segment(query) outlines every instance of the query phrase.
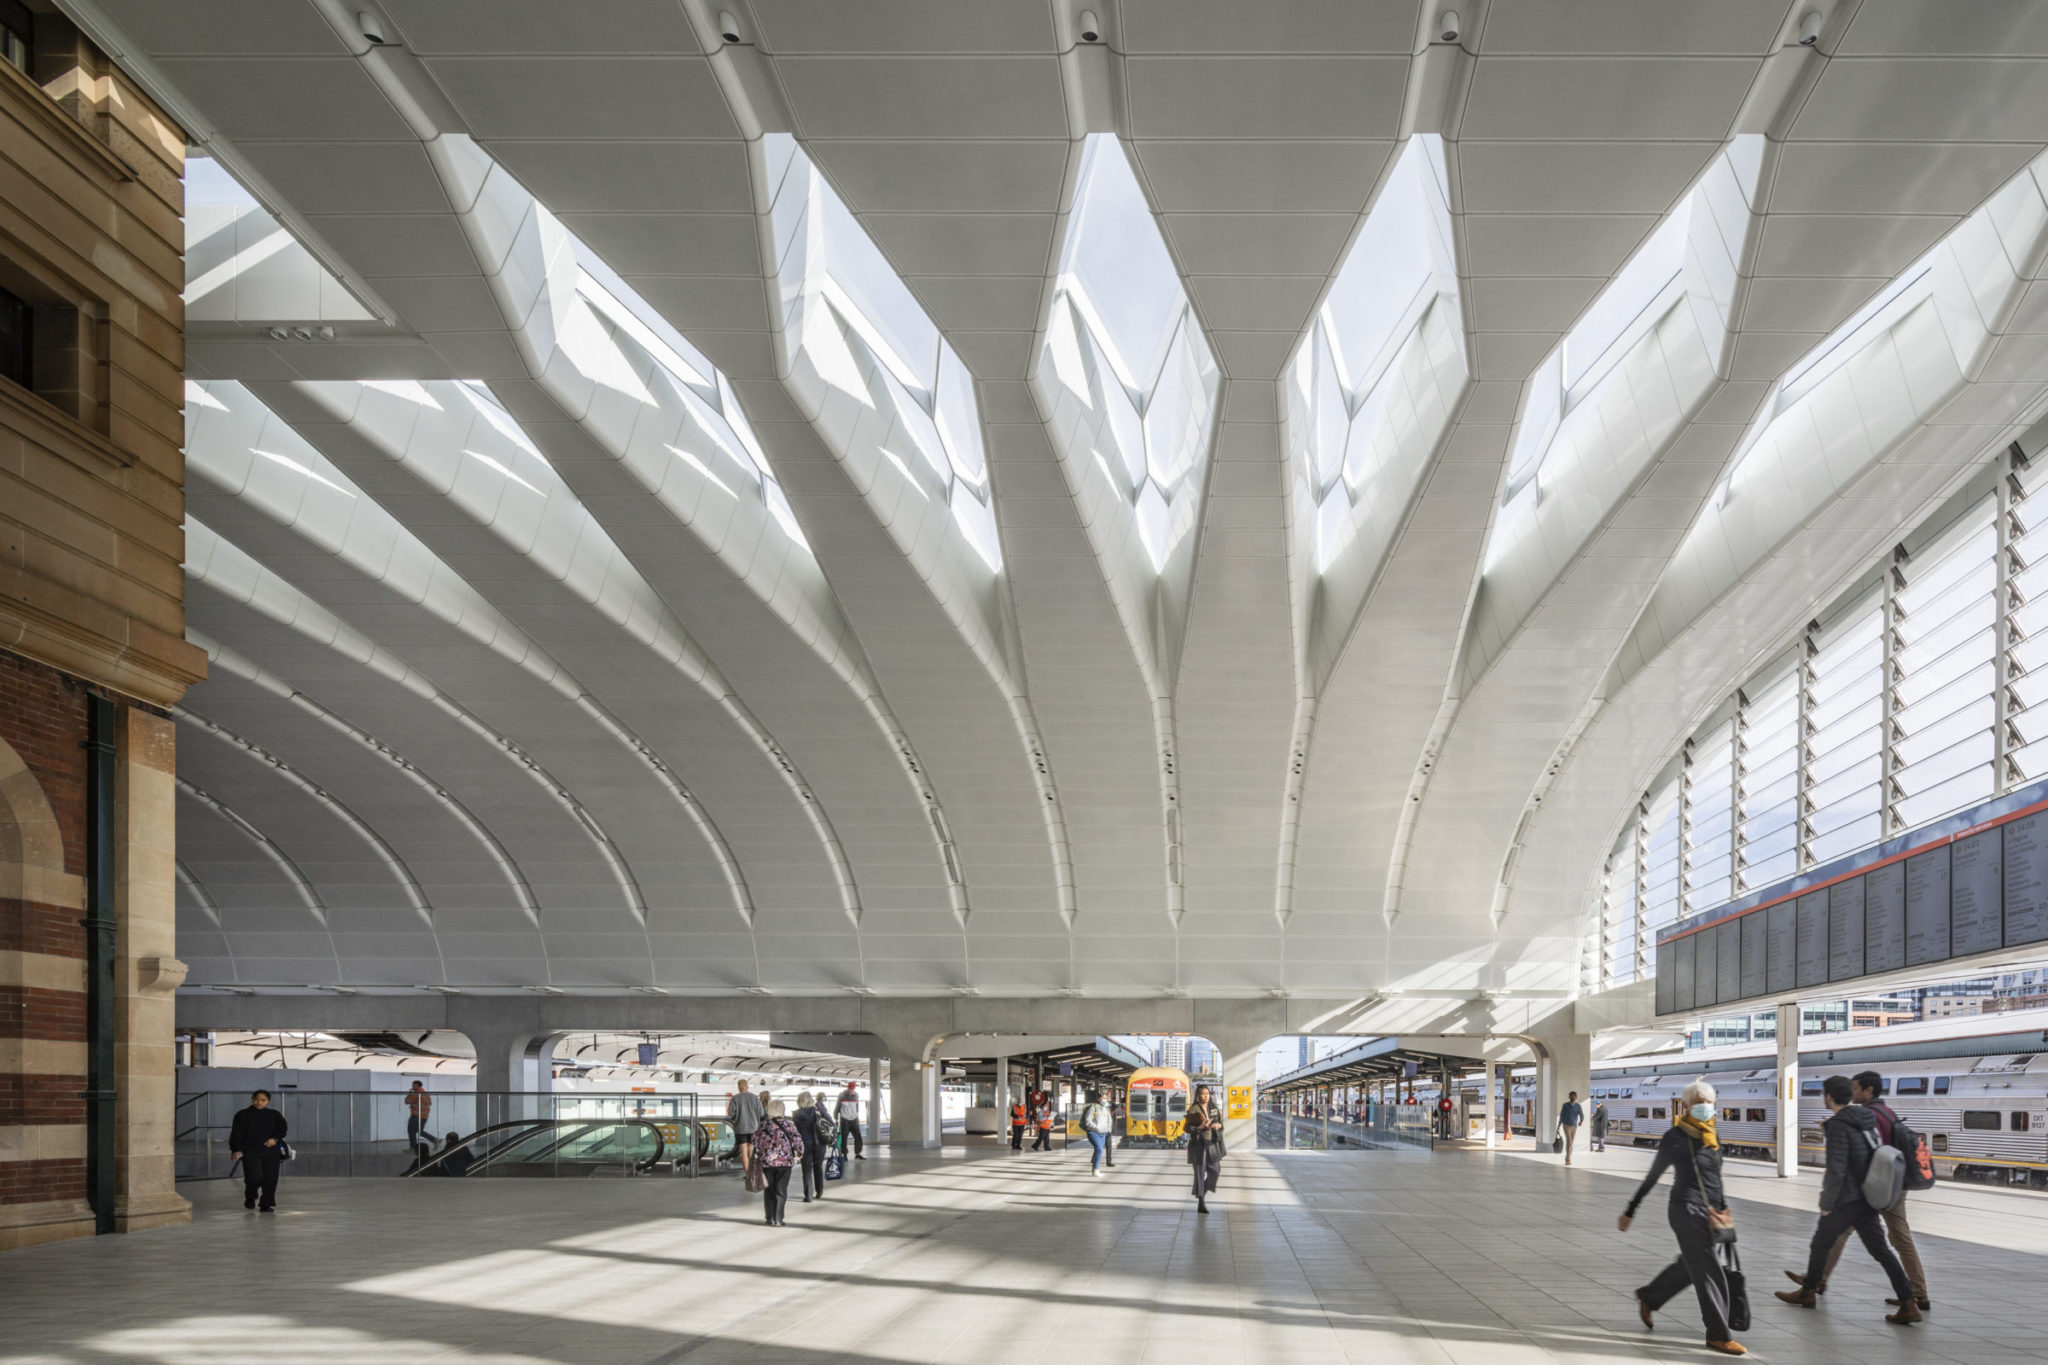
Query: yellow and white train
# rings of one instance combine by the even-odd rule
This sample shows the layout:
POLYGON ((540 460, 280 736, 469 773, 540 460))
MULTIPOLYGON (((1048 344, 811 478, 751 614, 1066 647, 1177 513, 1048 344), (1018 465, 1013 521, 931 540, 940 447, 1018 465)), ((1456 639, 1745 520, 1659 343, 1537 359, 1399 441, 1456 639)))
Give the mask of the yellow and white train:
POLYGON ((1185 1119, 1191 1096, 1190 1078, 1185 1071, 1175 1068, 1141 1068, 1132 1074, 1127 1083, 1124 1146, 1182 1146, 1185 1141, 1185 1119))

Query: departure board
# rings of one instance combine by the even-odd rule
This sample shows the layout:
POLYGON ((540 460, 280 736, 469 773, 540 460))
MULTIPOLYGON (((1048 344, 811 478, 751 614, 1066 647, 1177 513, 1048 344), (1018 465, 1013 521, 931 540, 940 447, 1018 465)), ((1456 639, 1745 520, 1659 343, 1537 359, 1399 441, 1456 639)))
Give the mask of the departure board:
POLYGON ((2001 948, 2003 941, 2002 829, 1995 828, 1957 840, 1952 844, 1950 956, 1960 956, 2001 948))
POLYGON ((1741 998, 1741 926, 1739 922, 1732 921, 1722 925, 1714 932, 1718 938, 1717 999, 1732 1001, 1741 998))
POLYGON ((1678 940, 1673 968, 1675 983, 1675 995, 1674 1008, 1681 1012, 1695 1008, 1696 992, 1695 970, 1696 951, 1699 935, 1695 934, 1678 940))
POLYGON ((1741 973, 1739 990, 1736 1000, 1767 994, 1766 951, 1767 915, 1753 912, 1734 921, 1740 931, 1741 973))
POLYGON ((1829 890, 1829 980, 1834 981, 1848 980, 1865 974, 1865 953, 1866 877, 1856 877, 1834 884, 1829 890))
POLYGON ((1875 869, 1860 879, 1865 887, 1865 972, 1872 973, 1896 970, 1906 965, 1906 863, 1901 859, 1875 869))
POLYGON ((2004 947, 2048 940, 2048 811, 2016 819, 2004 826, 2004 947))
POLYGON ((1906 894, 1907 966, 1916 966, 1943 960, 1950 957, 1950 851, 1946 845, 1907 859, 1906 894))
POLYGON ((1797 954, 1796 919, 1796 904, 1790 899, 1769 907, 1764 913, 1767 917, 1766 940, 1767 992, 1773 994, 1793 989, 1796 983, 1797 954))
POLYGON ((1828 909, 1829 897, 1827 891, 1819 891, 1798 897, 1796 905, 1797 962, 1795 984, 1800 988, 1827 983, 1828 978, 1828 909))
POLYGON ((1742 1002, 1846 985, 1878 975, 1965 958, 1983 958, 2017 947, 2048 943, 2048 781, 2042 781, 1846 858, 1802 872, 1798 879, 1758 890, 1706 917, 1663 931, 1656 948, 1656 1008, 1660 1015, 1727 1009, 1742 1002))

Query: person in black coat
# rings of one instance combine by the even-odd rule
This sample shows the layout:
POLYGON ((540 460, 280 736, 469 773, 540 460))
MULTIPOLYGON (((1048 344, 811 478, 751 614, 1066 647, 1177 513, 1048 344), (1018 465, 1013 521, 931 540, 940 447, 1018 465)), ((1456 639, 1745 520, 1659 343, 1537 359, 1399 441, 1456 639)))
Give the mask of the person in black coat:
POLYGON ((288 1131, 288 1125, 282 1114, 270 1107, 270 1092, 260 1089, 253 1092, 250 1105, 234 1115, 229 1138, 232 1158, 242 1161, 245 1187, 245 1208, 258 1209, 264 1212, 274 1211, 282 1157, 281 1148, 288 1131))
POLYGON ((1816 1306, 1818 1288, 1823 1281, 1829 1252, 1846 1230, 1852 1228, 1890 1280, 1898 1308, 1884 1320, 1895 1325, 1909 1325, 1922 1319, 1907 1274, 1886 1239, 1879 1212, 1863 1198, 1862 1185, 1876 1147, 1877 1118, 1866 1106, 1853 1103, 1854 1087, 1849 1076, 1830 1076, 1823 1084, 1823 1096, 1831 1116, 1823 1124, 1826 1154, 1820 1205, 1822 1215, 1811 1243, 1805 1274, 1787 1273, 1800 1288, 1776 1293, 1777 1299, 1806 1309, 1816 1306))
POLYGON ((820 1115, 819 1105, 825 1102, 824 1097, 805 1092, 799 1094, 799 1107, 792 1118, 803 1140, 803 1149, 800 1159, 802 1173, 803 1203, 823 1198, 825 1185, 824 1166, 826 1147, 820 1140, 818 1122, 820 1115))
POLYGON ((1643 1325, 1653 1327, 1653 1313, 1690 1283, 1694 1287, 1705 1326, 1707 1347, 1722 1354, 1745 1355, 1747 1349, 1733 1340, 1729 1320, 1729 1290, 1723 1269, 1715 1256, 1714 1213, 1727 1213, 1715 1124, 1716 1092, 1705 1081, 1695 1081, 1680 1092, 1680 1110, 1660 1141, 1653 1164, 1617 1222, 1618 1229, 1626 1233, 1637 1210, 1668 1168, 1674 1175, 1667 1216, 1679 1245, 1679 1256, 1636 1294, 1643 1325))

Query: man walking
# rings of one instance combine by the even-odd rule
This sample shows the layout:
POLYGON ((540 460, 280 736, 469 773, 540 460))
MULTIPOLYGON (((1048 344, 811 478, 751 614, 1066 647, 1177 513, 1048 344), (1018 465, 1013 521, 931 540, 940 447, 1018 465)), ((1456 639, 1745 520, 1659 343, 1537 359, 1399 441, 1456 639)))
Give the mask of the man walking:
POLYGON ((1777 1299, 1804 1308, 1816 1307, 1818 1287, 1825 1281, 1825 1260, 1832 1246, 1852 1227, 1892 1283, 1897 1309, 1884 1320, 1898 1326, 1922 1320, 1909 1279, 1886 1239, 1879 1213, 1863 1197, 1862 1186, 1872 1158, 1876 1119, 1869 1109, 1854 1102, 1854 1086, 1847 1076, 1832 1076, 1823 1083, 1823 1097, 1831 1116, 1824 1124, 1826 1160, 1820 1203, 1822 1216, 1811 1241, 1805 1274, 1786 1273, 1800 1288, 1776 1293, 1777 1299))
POLYGON ((837 1117, 840 1129, 840 1146, 842 1152, 850 1139, 855 1159, 864 1160, 864 1145, 857 1088, 857 1083, 850 1081, 840 1096, 837 1107, 837 1117))
POLYGON ((1033 1116, 1037 1136, 1032 1147, 1033 1152, 1051 1150, 1051 1137, 1053 1122, 1053 1108, 1049 1094, 1041 1090, 1034 1093, 1033 1116))
POLYGON ((405 1104, 408 1111, 407 1130, 408 1147, 417 1159, 420 1154, 420 1136, 426 1130, 432 1107, 432 1098, 424 1089, 423 1082, 415 1079, 405 1097, 405 1104))
POLYGON ((1564 1140, 1564 1150, 1565 1164, 1569 1166, 1573 1161, 1576 1134, 1583 1121, 1583 1110, 1575 1090, 1568 1093, 1568 1098, 1561 1107, 1558 1121, 1564 1140))
POLYGON ((282 1155, 281 1147, 288 1132, 288 1125, 282 1114, 270 1108, 271 1095, 266 1089, 253 1091, 250 1104, 233 1117, 229 1138, 231 1157, 242 1161, 245 1190, 245 1209, 258 1209, 262 1212, 274 1212, 282 1155))
MULTIPOLYGON (((1902 1193, 1899 1202, 1889 1209, 1879 1212, 1891 1244, 1911 1284, 1916 1307, 1924 1313, 1931 1308, 1923 1267, 1907 1220, 1902 1193)), ((1866 1071, 1852 1078, 1854 1102, 1869 1109, 1875 1119, 1880 1142, 1890 1146, 1898 1115, 1881 1099, 1885 1084, 1880 1072, 1866 1071)), ((1824 1293, 1848 1240, 1849 1230, 1845 1228, 1835 1241, 1827 1259, 1821 1282, 1815 1286, 1815 1293, 1824 1293)))
POLYGON ((726 1115, 735 1136, 735 1153, 743 1172, 751 1166, 755 1136, 765 1116, 765 1110, 760 1099, 749 1091, 749 1082, 743 1078, 737 1081, 737 1092, 729 1100, 726 1115))

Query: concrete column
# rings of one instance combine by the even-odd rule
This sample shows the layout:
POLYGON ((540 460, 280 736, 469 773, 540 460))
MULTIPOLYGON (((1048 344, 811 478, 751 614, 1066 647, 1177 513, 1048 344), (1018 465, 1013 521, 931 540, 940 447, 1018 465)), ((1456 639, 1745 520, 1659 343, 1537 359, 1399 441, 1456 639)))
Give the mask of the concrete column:
POLYGON ((1539 1150, 1547 1150, 1559 1134, 1558 1113, 1566 1093, 1576 1089, 1582 1097, 1591 1093, 1591 1037, 1576 1031, 1573 1006, 1567 1005, 1538 1021, 1529 1039, 1538 1052, 1537 1083, 1531 1122, 1539 1150))
POLYGON ((1801 1011, 1798 1002, 1778 1006, 1776 1049, 1777 1174, 1782 1178, 1792 1177, 1798 1169, 1799 1054, 1801 1011))
POLYGON ((1009 1084, 1009 1058, 1006 1055, 995 1057, 993 1104, 997 1112, 998 1130, 1005 1131, 1008 1123, 1007 1111, 1010 1104, 1008 1088, 1009 1084))
POLYGON ((884 1094, 882 1061, 885 1051, 877 1041, 871 1041, 868 1059, 868 1115, 863 1135, 867 1143, 880 1144, 884 1109, 883 1098, 884 1094))
POLYGON ((1496 1148, 1495 1119, 1496 1091, 1496 1067, 1490 1061, 1484 1065, 1482 1092, 1485 1117, 1483 1128, 1485 1148, 1490 1149, 1496 1148))

